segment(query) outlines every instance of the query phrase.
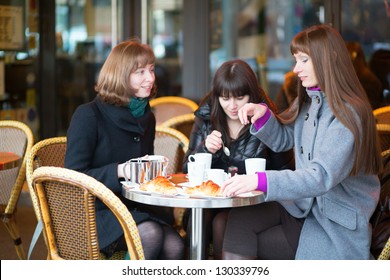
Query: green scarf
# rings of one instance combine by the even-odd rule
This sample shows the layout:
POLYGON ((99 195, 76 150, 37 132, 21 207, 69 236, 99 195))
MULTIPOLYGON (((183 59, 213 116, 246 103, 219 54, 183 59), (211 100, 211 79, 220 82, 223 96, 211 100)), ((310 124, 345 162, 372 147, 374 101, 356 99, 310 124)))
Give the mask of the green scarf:
POLYGON ((143 98, 131 97, 130 102, 128 106, 132 114, 135 118, 137 118, 143 115, 145 111, 145 108, 148 103, 148 99, 147 98, 143 98))

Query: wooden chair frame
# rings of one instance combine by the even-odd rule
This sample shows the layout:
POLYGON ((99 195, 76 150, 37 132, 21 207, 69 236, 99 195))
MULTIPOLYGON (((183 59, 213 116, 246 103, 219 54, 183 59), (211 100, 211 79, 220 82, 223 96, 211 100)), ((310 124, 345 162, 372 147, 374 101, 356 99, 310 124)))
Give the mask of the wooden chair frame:
POLYGON ((161 104, 170 103, 175 103, 184 105, 192 109, 193 112, 197 110, 198 108, 198 104, 190 99, 184 97, 176 96, 161 96, 163 97, 159 97, 150 100, 150 105, 152 108, 161 104))
POLYGON ((378 124, 390 124, 390 106, 385 106, 378 108, 374 110, 373 109, 373 114, 375 118, 376 119, 378 124))
POLYGON ((150 100, 150 105, 155 114, 156 118, 157 125, 161 125, 165 121, 175 116, 191 113, 195 112, 198 108, 198 104, 192 100, 184 97, 176 96, 164 96, 150 100))

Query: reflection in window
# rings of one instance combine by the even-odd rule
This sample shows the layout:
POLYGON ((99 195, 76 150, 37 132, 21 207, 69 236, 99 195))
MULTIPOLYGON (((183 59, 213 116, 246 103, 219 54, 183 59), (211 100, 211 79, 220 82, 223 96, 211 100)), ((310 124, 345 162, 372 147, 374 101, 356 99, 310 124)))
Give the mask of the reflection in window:
POLYGON ((156 56, 156 69, 155 67, 156 81, 158 90, 157 96, 176 95, 181 95, 182 81, 182 21, 183 0, 169 0, 163 1, 155 0, 151 0, 149 4, 151 8, 151 30, 149 36, 149 40, 156 56))
POLYGON ((274 98, 284 80, 284 74, 291 69, 293 62, 289 47, 290 41, 297 32, 310 25, 324 22, 324 9, 323 0, 304 1, 300 0, 291 1, 275 0, 270 1, 264 0, 213 0, 211 6, 211 12, 210 16, 211 28, 210 59, 210 78, 211 80, 217 68, 225 61, 234 58, 240 58, 246 60, 257 74, 261 86, 274 98))

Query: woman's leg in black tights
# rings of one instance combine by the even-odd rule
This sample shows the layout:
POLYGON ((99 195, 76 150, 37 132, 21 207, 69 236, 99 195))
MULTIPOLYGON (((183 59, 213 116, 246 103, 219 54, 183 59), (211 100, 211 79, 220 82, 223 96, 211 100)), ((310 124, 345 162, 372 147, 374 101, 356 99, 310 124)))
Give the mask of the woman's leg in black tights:
POLYGON ((162 228, 160 224, 156 222, 152 221, 146 221, 138 224, 138 229, 146 260, 156 260, 159 256, 163 246, 164 238, 164 233, 162 228))
POLYGON ((213 243, 214 255, 214 259, 221 259, 222 255, 222 253, 223 241, 226 227, 229 211, 230 210, 223 210, 217 214, 213 220, 213 223, 212 227, 213 231, 213 243))
POLYGON ((185 249, 184 241, 175 229, 171 227, 166 225, 162 225, 162 228, 164 233, 164 237, 162 249, 159 259, 171 260, 180 260, 184 259, 184 255, 185 249))
MULTIPOLYGON (((243 256, 254 257, 260 256, 265 259, 276 257, 267 255, 269 249, 259 248, 258 244, 266 244, 270 242, 281 245, 278 258, 291 258, 291 247, 289 242, 286 242, 286 238, 282 223, 285 222, 285 216, 289 216, 282 206, 276 202, 270 202, 248 207, 235 208, 231 210, 228 219, 224 240, 223 250, 232 253, 243 256), (259 237, 263 241, 258 241, 259 237), (267 233, 268 229, 271 232, 267 233)), ((297 231, 294 235, 298 240, 301 227, 294 226, 292 230, 297 231)), ((297 248, 292 248, 294 252, 297 248)), ((291 215, 290 218, 295 220, 291 215)))

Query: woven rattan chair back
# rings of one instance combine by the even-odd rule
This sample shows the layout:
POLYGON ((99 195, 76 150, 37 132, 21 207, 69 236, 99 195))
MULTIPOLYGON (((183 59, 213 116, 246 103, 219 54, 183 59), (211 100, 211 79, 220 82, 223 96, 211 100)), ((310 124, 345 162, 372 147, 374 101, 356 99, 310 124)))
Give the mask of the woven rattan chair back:
POLYGON ((378 260, 390 260, 390 236, 389 239, 388 239, 386 244, 378 258, 378 260))
POLYGON ((389 124, 378 123, 376 126, 379 138, 381 149, 382 152, 387 150, 390 149, 390 122, 389 124))
POLYGON ((21 239, 19 234, 19 230, 14 217, 17 205, 26 177, 26 161, 27 155, 30 151, 33 144, 33 135, 31 129, 23 123, 18 121, 0 121, 0 151, 5 152, 11 152, 17 155, 21 158, 20 163, 16 166, 12 168, 4 170, 0 170, 0 214, 6 228, 14 242, 17 254, 20 259, 25 259, 26 255, 23 248, 21 239))
POLYGON ((66 151, 67 137, 54 137, 42 140, 38 142, 33 146, 29 155, 27 159, 26 171, 27 181, 35 213, 38 221, 41 220, 41 217, 35 192, 32 186, 32 177, 34 170, 38 168, 38 167, 47 166, 64 167, 64 162, 66 151))
MULTIPOLYGON (((388 177, 390 173, 389 167, 390 167, 389 163, 390 157, 390 148, 381 153, 382 158, 384 163, 384 169, 382 174, 380 175, 382 187, 381 191, 379 204, 377 209, 381 209, 380 210, 383 216, 386 211, 390 211, 390 205, 388 201, 386 204, 389 194, 388 181, 388 177), (384 209, 388 207, 389 209, 384 209)), ((390 235, 378 257, 378 260, 390 260, 390 235)), ((375 227, 377 226, 377 222, 380 221, 380 214, 378 219, 378 215, 374 215, 375 219, 373 222, 373 233, 378 233, 379 232, 381 236, 387 233, 380 227, 378 232, 375 227)), ((382 222, 388 223, 384 218, 382 222)))
POLYGON ((373 111, 374 116, 378 124, 390 124, 390 106, 386 106, 378 108, 373 111))
POLYGON ((116 217, 122 226, 124 232, 129 254, 132 260, 144 259, 144 255, 137 227, 133 219, 131 214, 126 207, 114 193, 100 182, 86 174, 60 167, 41 167, 34 171, 32 178, 32 184, 37 196, 40 210, 42 214, 43 227, 46 237, 46 242, 50 259, 63 259, 80 260, 89 259, 96 260, 101 258, 99 251, 98 236, 96 227, 95 210, 95 200, 97 198, 107 205, 116 217))
POLYGON ((188 114, 180 115, 167 120, 160 125, 163 127, 168 127, 173 128, 181 132, 189 139, 191 134, 192 128, 195 120, 195 116, 192 112, 188 114))
POLYGON ((159 125, 165 121, 173 117, 186 114, 195 112, 199 105, 190 99, 184 97, 174 96, 165 96, 159 97, 151 100, 150 105, 156 117, 156 124, 159 125))
POLYGON ((182 169, 182 162, 185 154, 188 148, 189 140, 184 134, 177 130, 172 128, 157 126, 154 144, 154 153, 157 155, 162 155, 166 156, 169 160, 169 166, 168 164, 167 174, 181 173, 182 169))

